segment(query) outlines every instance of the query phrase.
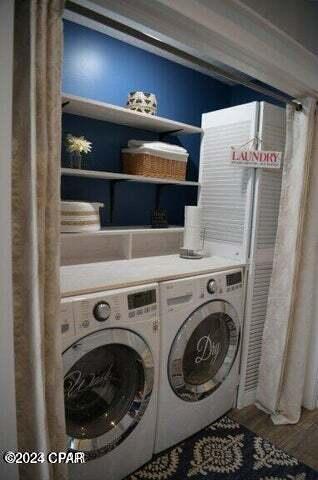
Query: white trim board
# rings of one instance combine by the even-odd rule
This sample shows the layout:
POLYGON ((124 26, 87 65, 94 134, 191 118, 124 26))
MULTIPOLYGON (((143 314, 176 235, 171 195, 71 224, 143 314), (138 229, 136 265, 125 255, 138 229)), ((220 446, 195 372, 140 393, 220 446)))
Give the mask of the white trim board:
POLYGON ((225 2, 221 0, 156 0, 150 2, 146 0, 95 0, 91 2, 87 0, 75 0, 80 4, 144 32, 200 58, 212 63, 218 62, 236 71, 243 72, 249 76, 274 87, 294 97, 306 94, 318 96, 318 58, 286 34, 260 17, 238 1, 232 0, 225 2))

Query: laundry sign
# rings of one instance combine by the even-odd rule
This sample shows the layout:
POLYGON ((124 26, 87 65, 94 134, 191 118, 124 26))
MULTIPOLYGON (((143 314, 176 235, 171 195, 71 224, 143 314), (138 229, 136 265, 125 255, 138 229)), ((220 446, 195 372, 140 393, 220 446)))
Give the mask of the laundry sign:
POLYGON ((230 155, 231 163, 234 164, 246 167, 267 168, 272 168, 279 169, 281 165, 282 152, 274 151, 270 151, 250 149, 244 149, 231 147, 231 151, 230 155))

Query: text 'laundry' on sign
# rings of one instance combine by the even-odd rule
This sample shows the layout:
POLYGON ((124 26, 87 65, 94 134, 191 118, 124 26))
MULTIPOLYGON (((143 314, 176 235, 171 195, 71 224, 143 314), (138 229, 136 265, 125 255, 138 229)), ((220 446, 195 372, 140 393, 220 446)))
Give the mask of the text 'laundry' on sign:
POLYGON ((231 160, 232 164, 236 164, 242 166, 250 167, 267 168, 280 168, 281 164, 282 152, 275 151, 255 150, 248 150, 236 149, 232 147, 231 152, 231 160))

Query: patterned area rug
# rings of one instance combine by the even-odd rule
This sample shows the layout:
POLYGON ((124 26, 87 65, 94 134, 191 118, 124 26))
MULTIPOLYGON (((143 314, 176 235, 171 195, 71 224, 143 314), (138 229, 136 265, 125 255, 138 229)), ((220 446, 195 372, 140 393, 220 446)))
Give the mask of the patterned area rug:
POLYGON ((212 480, 318 480, 318 473, 299 461, 229 418, 225 416, 190 438, 153 458, 153 460, 131 475, 125 480, 212 480))

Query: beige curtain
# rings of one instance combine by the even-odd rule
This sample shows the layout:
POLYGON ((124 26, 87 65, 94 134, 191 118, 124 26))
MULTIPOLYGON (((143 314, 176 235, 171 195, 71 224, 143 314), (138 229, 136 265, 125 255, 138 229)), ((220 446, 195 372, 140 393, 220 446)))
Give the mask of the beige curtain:
POLYGON ((317 231, 313 226, 313 219, 316 215, 317 205, 312 204, 313 192, 316 181, 313 176, 317 169, 313 167, 318 163, 318 153, 314 146, 314 135, 317 130, 316 111, 317 99, 305 98, 300 100, 303 106, 303 110, 297 113, 291 105, 287 109, 287 134, 280 209, 273 268, 264 332, 257 396, 257 402, 260 407, 271 414, 274 423, 297 423, 300 417, 303 398, 312 321, 318 314, 315 310, 317 291, 316 264, 317 258, 317 231))
MULTIPOLYGON (((63 0, 15 0, 15 35, 14 68, 12 189, 13 233, 14 334, 15 338, 18 446, 21 451, 65 451, 65 431, 63 397, 63 378, 59 322, 59 215, 61 126, 61 96, 62 22, 63 0)), ((46 463, 34 465, 20 465, 20 479, 27 480, 66 479, 66 465, 50 465, 46 463)))

